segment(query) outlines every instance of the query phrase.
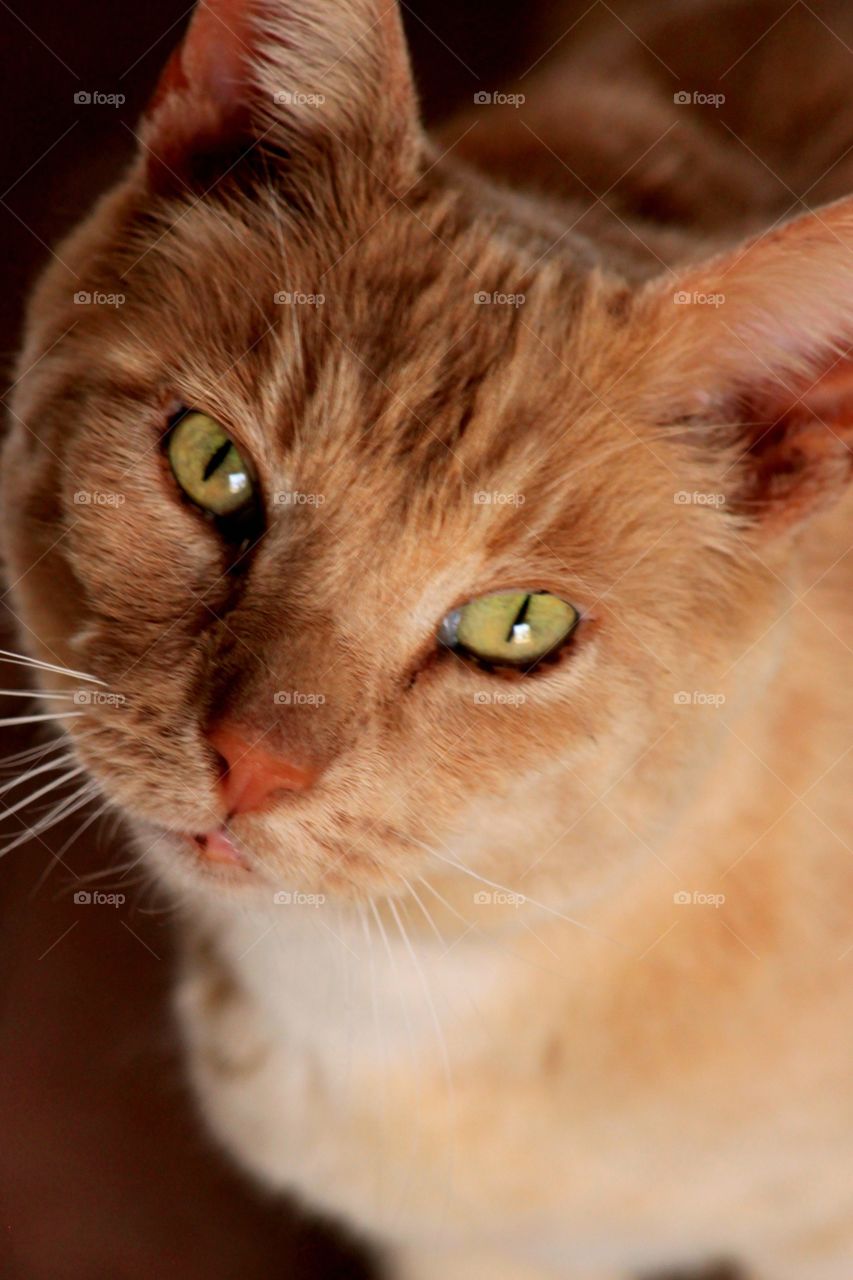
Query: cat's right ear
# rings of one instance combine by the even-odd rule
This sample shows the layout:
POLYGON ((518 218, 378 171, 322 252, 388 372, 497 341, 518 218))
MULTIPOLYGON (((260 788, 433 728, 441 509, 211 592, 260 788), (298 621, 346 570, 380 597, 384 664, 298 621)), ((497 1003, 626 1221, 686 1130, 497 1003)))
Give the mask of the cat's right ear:
POLYGON ((669 403, 674 426, 700 447, 712 468, 723 468, 719 484, 726 511, 736 515, 758 536, 769 537, 796 526, 841 496, 853 480, 853 198, 849 197, 781 224, 734 250, 685 269, 673 280, 652 282, 639 297, 639 330, 659 335, 647 352, 655 367, 654 390, 658 404, 669 403))
POLYGON ((407 181, 419 149, 420 131, 416 98, 396 0, 199 0, 184 39, 166 66, 140 131, 148 184, 160 194, 205 188, 244 161, 263 154, 266 165, 286 165, 297 174, 334 171, 336 162, 347 156, 392 189, 407 181))

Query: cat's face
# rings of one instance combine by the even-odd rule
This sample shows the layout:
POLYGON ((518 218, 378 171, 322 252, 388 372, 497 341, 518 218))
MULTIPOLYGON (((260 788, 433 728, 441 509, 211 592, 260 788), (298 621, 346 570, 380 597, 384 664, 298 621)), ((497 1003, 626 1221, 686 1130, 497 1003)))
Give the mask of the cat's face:
MULTIPOLYGON (((700 696, 737 698, 752 680, 781 591, 776 543, 745 553, 747 503, 766 497, 766 475, 747 482, 736 439, 706 430, 743 389, 723 358, 719 397, 700 329, 682 324, 671 281, 633 289, 594 266, 594 255, 570 235, 549 254, 548 220, 440 164, 398 105, 339 150, 317 124, 300 170, 294 143, 238 162, 200 190, 195 172, 179 190, 145 158, 62 252, 79 280, 52 266, 36 294, 4 465, 6 554, 29 644, 42 657, 97 676, 67 724, 81 756, 108 795, 139 821, 143 842, 167 877, 220 890, 286 886, 351 895, 392 890, 438 855, 510 881, 533 863, 559 870, 566 896, 596 886, 612 866, 623 866, 687 798, 693 769, 720 733, 700 696), (573 607, 571 635, 556 635, 541 663, 482 663, 439 640, 443 621, 469 602, 508 591, 546 594, 573 607), (251 521, 234 537, 182 492, 170 447, 185 410, 201 412, 228 434, 252 479, 251 521), (219 783, 228 734, 299 771, 303 782, 234 813, 219 783), (244 866, 212 864, 194 839, 225 823, 244 866), (80 305, 77 292, 124 301, 80 305)), ((150 126, 147 147, 169 154, 169 175, 186 159, 187 129, 175 127, 166 85, 167 125, 150 126)), ((399 97, 405 69, 395 54, 385 77, 399 97)))

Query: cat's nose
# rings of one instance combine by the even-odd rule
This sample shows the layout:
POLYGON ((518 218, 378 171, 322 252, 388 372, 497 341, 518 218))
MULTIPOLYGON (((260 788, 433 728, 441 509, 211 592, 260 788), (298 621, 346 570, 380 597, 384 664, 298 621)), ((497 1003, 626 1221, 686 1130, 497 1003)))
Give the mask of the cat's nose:
POLYGON ((320 770, 304 763, 298 763, 273 752, 251 739, 250 733, 227 725, 221 725, 209 730, 208 739, 223 761, 224 767, 219 784, 230 816, 236 814, 260 810, 277 793, 284 791, 304 792, 311 787, 319 775, 320 770))

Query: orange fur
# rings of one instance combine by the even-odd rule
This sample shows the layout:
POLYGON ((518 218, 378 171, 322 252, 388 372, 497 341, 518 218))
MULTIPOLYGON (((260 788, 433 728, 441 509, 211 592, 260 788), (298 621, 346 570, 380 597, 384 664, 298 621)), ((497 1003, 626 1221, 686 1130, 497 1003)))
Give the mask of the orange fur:
MULTIPOLYGON (((62 249, 86 290, 127 295, 121 309, 75 307, 64 276, 50 267, 34 294, 3 468, 5 552, 28 642, 39 656, 93 672, 124 700, 88 708, 68 732, 82 761, 128 816, 149 862, 185 903, 187 963, 179 994, 194 1075, 210 1124, 252 1174, 346 1217, 393 1252, 400 1277, 619 1276, 732 1254, 764 1280, 846 1280, 853 1251, 850 1194, 849 838, 850 620, 849 510, 852 199, 786 220, 748 164, 727 164, 718 138, 692 125, 603 204, 560 170, 572 160, 619 169, 668 119, 654 84, 631 71, 639 109, 624 133, 561 109, 574 54, 555 54, 530 84, 531 113, 448 125, 449 156, 422 133, 397 15, 374 0, 288 0, 245 8, 221 2, 221 13, 241 19, 239 50, 201 13, 146 119, 138 163, 62 249), (159 442, 178 403, 213 413, 255 462, 267 502, 267 531, 231 573, 214 530, 177 498, 159 442), (441 617, 466 599, 519 584, 554 591, 582 611, 581 629, 559 662, 529 677, 492 677, 435 648, 441 617), (255 869, 251 885, 195 864, 182 837, 224 819, 206 730, 229 714, 275 748, 322 764, 320 784, 232 823, 255 869), (553 141, 542 167, 529 165, 523 122, 553 141), (326 895, 323 908, 280 909, 281 890, 326 895), (323 695, 322 704, 275 701, 280 689, 323 695), (324 297, 319 305, 278 305, 280 291, 324 297), (321 498, 297 507, 273 504, 284 489, 321 498), (478 292, 525 296, 519 305, 475 303, 478 292), (275 103, 279 90, 326 98, 322 104, 275 103), (121 504, 75 503, 78 492, 120 495, 121 504), (724 172, 728 194, 702 198, 724 172), (478 503, 481 491, 524 501, 478 503)), ((586 64, 586 77, 607 121, 612 87, 586 64)))

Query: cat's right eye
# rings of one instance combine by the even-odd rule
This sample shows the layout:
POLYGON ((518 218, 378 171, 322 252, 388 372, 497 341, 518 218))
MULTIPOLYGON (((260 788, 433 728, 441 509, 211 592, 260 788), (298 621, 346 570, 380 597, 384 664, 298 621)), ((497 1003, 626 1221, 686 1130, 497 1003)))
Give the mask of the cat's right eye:
POLYGON ((545 659, 554 658, 572 637, 581 619, 579 612, 569 603, 546 591, 511 590, 478 597, 447 615, 439 631, 439 642, 459 655, 471 657, 489 668, 510 668, 529 671, 545 659))
POLYGON ((251 511, 257 504, 257 491, 252 469, 221 424, 203 412, 191 411, 180 417, 172 428, 165 448, 175 480, 187 498, 204 511, 219 519, 229 519, 251 511))

